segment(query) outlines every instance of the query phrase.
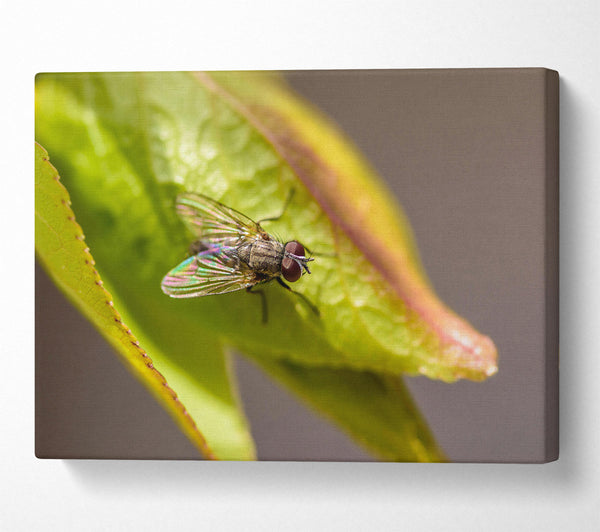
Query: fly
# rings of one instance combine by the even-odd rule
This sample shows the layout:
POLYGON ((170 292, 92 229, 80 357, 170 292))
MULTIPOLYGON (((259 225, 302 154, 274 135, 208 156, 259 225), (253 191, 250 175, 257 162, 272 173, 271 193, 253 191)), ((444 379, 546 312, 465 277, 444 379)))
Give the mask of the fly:
POLYGON ((277 220, 283 215, 293 195, 292 190, 280 215, 255 222, 247 216, 204 195, 192 193, 183 193, 177 197, 175 210, 196 238, 190 247, 191 256, 174 268, 163 278, 161 286, 164 293, 175 298, 186 298, 222 294, 245 289, 247 292, 260 295, 262 299, 262 321, 267 322, 266 298, 262 290, 252 290, 255 286, 275 280, 286 289, 302 298, 315 314, 320 315, 317 307, 302 294, 293 290, 282 279, 291 283, 296 282, 305 273, 311 274, 308 264, 314 258, 306 257, 304 245, 295 240, 284 243, 262 229, 260 222, 277 220))

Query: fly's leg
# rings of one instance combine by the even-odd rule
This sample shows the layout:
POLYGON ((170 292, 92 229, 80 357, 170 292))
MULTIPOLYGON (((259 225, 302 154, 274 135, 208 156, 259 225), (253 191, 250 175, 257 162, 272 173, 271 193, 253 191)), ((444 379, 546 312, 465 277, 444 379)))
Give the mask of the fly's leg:
POLYGON ((268 317, 267 304, 266 297, 263 290, 252 290, 253 286, 251 286, 246 288, 246 292, 250 294, 258 295, 261 297, 262 307, 262 321, 263 325, 267 323, 268 317))
POLYGON ((320 317, 320 312, 318 308, 303 294, 294 290, 288 285, 283 281, 282 281, 280 277, 275 278, 279 284, 286 289, 296 295, 300 297, 309 307, 313 311, 317 317, 320 317))
POLYGON ((276 221, 280 219, 284 214, 288 207, 294 195, 295 191, 293 187, 288 194, 288 196, 285 202, 281 212, 278 216, 265 218, 262 219, 257 222, 259 225, 263 222, 268 221, 276 221))

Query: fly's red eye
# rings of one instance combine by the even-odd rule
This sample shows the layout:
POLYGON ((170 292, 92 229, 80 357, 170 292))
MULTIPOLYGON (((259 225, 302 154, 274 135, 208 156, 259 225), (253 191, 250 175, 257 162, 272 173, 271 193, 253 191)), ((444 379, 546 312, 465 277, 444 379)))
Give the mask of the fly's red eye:
POLYGON ((305 250, 303 246, 303 245, 296 241, 292 241, 287 243, 285 247, 285 251, 294 255, 304 257, 305 255, 305 250))
POLYGON ((300 266, 298 262, 286 256, 282 261, 281 267, 283 277, 289 282, 295 282, 301 277, 302 271, 300 266))
MULTIPOLYGON (((299 263, 295 260, 289 257, 284 257, 281 267, 283 277, 289 282, 295 282, 302 276, 302 269, 299 263)), ((303 245, 296 241, 291 241, 285 244, 285 252, 300 257, 305 257, 305 251, 303 245)))

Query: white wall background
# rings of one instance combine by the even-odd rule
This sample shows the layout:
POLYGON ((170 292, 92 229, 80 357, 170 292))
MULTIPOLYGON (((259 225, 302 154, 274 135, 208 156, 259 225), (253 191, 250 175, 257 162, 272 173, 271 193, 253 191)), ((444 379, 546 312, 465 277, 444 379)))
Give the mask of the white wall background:
POLYGON ((600 13, 597 1, 507 1, 331 2, 317 1, 286 2, 113 1, 90 3, 63 0, 50 2, 3 2, 0 34, 4 73, 2 77, 1 153, 2 301, 1 337, 0 530, 9 530, 425 530, 596 530, 600 529, 600 353, 597 344, 600 259, 600 102, 600 13), (550 465, 257 463, 40 461, 33 454, 33 189, 32 184, 33 76, 38 71, 195 69, 495 67, 543 66, 558 69, 567 98, 561 102, 561 460, 550 465))

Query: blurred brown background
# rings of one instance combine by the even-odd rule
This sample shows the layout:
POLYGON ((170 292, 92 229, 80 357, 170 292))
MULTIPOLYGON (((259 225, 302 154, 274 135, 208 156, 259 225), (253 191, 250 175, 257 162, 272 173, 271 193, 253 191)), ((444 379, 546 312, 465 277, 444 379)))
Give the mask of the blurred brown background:
MULTIPOLYGON (((519 69, 513 70, 364 71, 289 72, 288 77, 293 87, 337 122, 387 182, 410 218, 425 268, 441 300, 494 340, 499 350, 499 373, 485 383, 460 382, 450 385, 421 378, 406 379, 442 448, 453 461, 540 461, 544 458, 545 292, 545 126, 544 71, 519 69)), ((45 457, 197 458, 197 453, 141 385, 127 373, 103 339, 36 268, 36 454, 45 457)), ((237 364, 241 393, 261 460, 368 460, 372 459, 337 429, 307 409, 240 357, 237 364)))

